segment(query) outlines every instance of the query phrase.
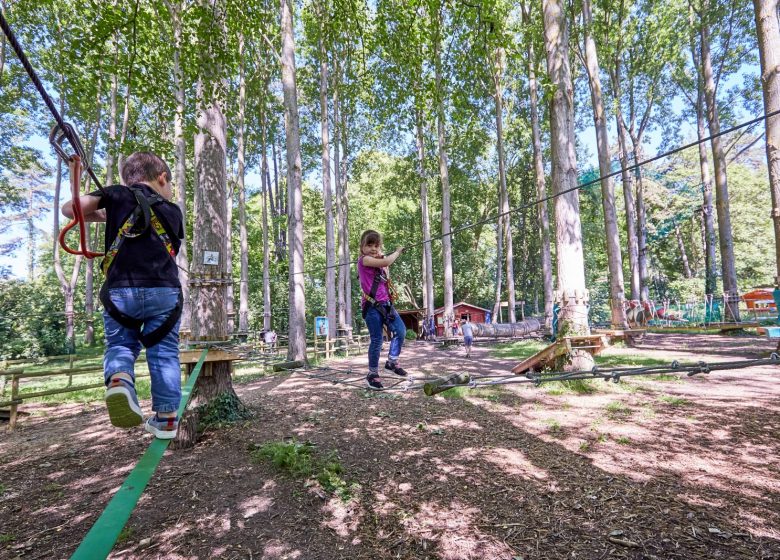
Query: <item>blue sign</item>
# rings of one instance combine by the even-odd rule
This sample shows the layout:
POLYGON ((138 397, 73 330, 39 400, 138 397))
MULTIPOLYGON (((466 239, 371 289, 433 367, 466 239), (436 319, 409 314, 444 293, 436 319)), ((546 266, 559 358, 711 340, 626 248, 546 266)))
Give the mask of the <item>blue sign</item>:
POLYGON ((329 330, 328 321, 327 317, 315 317, 315 332, 317 336, 326 337, 328 336, 329 330))

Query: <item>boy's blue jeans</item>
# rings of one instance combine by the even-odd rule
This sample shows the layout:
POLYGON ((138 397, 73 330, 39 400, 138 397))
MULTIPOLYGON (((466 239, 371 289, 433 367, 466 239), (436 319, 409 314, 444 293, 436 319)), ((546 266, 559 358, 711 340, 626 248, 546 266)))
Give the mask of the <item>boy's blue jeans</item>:
MULTIPOLYGON (((151 378, 152 410, 156 412, 176 412, 181 398, 181 369, 179 359, 179 321, 168 334, 157 344, 147 349, 146 355, 151 378)), ((120 311, 136 319, 144 320, 143 332, 150 332, 162 324, 177 304, 179 293, 179 288, 158 287, 154 288, 114 288, 109 290, 110 299, 120 311)), ((142 348, 138 332, 124 327, 103 311, 105 329, 106 349, 104 357, 104 373, 106 384, 113 374, 121 372, 128 373, 135 381, 134 364, 142 348)))
MULTIPOLYGON (((378 373, 379 357, 382 349, 384 320, 380 312, 373 306, 369 306, 366 315, 365 320, 370 336, 370 341, 368 353, 369 365, 369 373, 378 373)), ((406 332, 406 328, 398 313, 395 313, 395 319, 388 327, 393 336, 390 345, 388 359, 391 361, 396 361, 400 355, 406 332)))

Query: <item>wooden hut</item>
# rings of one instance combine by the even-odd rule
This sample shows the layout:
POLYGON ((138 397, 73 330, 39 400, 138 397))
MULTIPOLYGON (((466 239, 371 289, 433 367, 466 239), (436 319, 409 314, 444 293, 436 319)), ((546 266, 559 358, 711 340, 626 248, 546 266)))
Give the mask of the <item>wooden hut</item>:
MULTIPOLYGON (((454 318, 462 322, 467 319, 473 323, 484 323, 487 315, 491 311, 469 303, 461 301, 453 306, 453 312, 454 318)), ((436 328, 436 333, 439 337, 444 336, 445 327, 444 318, 444 307, 436 308, 434 313, 436 328)))

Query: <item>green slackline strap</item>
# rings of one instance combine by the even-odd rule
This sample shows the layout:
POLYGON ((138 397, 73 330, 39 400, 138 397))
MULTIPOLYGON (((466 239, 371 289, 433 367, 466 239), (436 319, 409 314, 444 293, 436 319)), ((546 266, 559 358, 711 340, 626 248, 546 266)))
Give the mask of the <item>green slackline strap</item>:
MULTIPOLYGON (((133 470, 113 497, 72 556, 70 560, 84 560, 105 559, 110 553, 149 481, 153 475, 171 440, 154 439, 133 470)), ((182 397, 177 414, 180 419, 187 405, 208 350, 204 349, 182 392, 182 397)))

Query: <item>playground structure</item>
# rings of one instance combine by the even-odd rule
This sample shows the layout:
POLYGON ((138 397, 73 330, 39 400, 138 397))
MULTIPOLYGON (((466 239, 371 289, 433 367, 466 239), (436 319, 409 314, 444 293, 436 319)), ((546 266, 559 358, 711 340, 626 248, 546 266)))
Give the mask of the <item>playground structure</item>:
POLYGON ((758 321, 777 320, 777 308, 773 300, 762 299, 759 304, 747 294, 741 296, 735 304, 739 306, 740 316, 745 318, 738 322, 729 322, 725 320, 724 305, 725 297, 715 297, 710 294, 701 299, 693 298, 683 302, 668 299, 661 302, 632 300, 625 300, 624 306, 628 323, 631 328, 650 328, 657 329, 676 328, 707 328, 723 330, 758 327, 758 321))

